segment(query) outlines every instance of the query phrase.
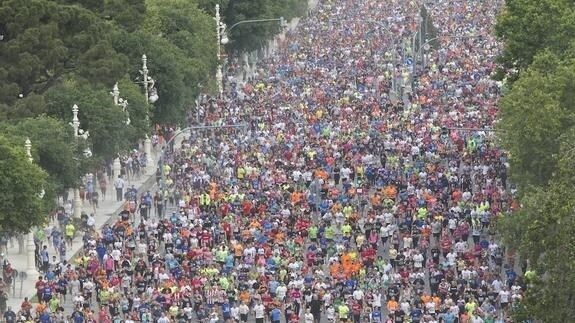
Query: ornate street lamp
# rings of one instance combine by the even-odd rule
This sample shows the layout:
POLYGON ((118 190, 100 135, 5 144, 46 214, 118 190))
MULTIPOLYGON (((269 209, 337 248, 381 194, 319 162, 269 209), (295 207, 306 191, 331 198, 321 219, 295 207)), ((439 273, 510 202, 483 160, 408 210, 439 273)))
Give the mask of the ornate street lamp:
MULTIPOLYGON (((31 229, 29 233, 26 236, 26 242, 27 264, 26 274, 33 277, 38 277, 39 273, 36 268, 36 246, 34 240, 34 229, 31 229)), ((27 138, 24 145, 24 146, 29 160, 32 164, 33 160, 31 153, 31 146, 32 148, 31 142, 29 138, 27 138)), ((44 189, 38 195, 39 198, 43 198, 44 194, 44 189)))
MULTIPOLYGON (((145 91, 146 103, 154 104, 159 98, 157 91, 155 87, 155 80, 148 75, 149 71, 147 67, 147 57, 144 53, 142 56, 142 70, 139 71, 143 77, 144 93, 145 91)), ((144 142, 144 151, 146 155, 147 159, 147 168, 153 170, 154 164, 152 155, 151 150, 151 141, 147 133, 144 142)), ((146 121, 149 125, 149 117, 147 112, 146 115, 146 121)))
POLYGON ((130 125, 131 121, 129 115, 128 105, 129 105, 127 100, 120 97, 120 93, 117 81, 113 87, 113 91, 109 93, 112 95, 114 100, 114 104, 121 107, 123 112, 126 114, 126 119, 125 123, 126 125, 130 125))
MULTIPOLYGON (((86 141, 89 137, 89 131, 85 131, 80 128, 80 122, 78 116, 79 108, 75 103, 72 108, 73 116, 72 121, 70 124, 73 128, 75 138, 77 143, 78 138, 82 138, 86 141)), ((80 218, 82 210, 82 202, 80 197, 80 193, 78 188, 74 188, 74 194, 73 205, 74 211, 73 216, 76 218, 80 218)), ((84 148, 83 154, 85 158, 89 158, 93 155, 89 148, 84 148)))

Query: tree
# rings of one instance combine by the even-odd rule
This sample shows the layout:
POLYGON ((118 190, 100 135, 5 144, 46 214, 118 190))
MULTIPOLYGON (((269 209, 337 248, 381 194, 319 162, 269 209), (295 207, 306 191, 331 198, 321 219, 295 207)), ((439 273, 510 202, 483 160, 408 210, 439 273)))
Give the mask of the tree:
POLYGON ((509 151, 512 168, 513 179, 526 191, 531 185, 545 186, 551 178, 556 169, 557 162, 556 155, 559 151, 561 136, 575 124, 575 111, 571 108, 575 87, 575 63, 558 64, 558 58, 546 51, 537 57, 532 67, 525 71, 515 83, 512 89, 500 102, 501 121, 498 126, 505 133, 501 138, 504 148, 509 151))
POLYGON ((523 207, 520 211, 501 220, 498 226, 506 244, 514 249, 518 250, 521 258, 529 260, 529 269, 535 272, 536 276, 528 282, 530 286, 527 290, 525 296, 515 316, 522 321, 526 319, 536 319, 546 322, 560 322, 569 317, 575 317, 575 296, 572 291, 575 287, 575 237, 573 233, 575 229, 575 194, 572 189, 575 182, 575 129, 570 129, 565 135, 561 143, 561 148, 557 158, 557 171, 548 185, 544 188, 539 187, 528 192, 522 198, 523 207))
POLYGON ((81 172, 75 161, 77 155, 74 149, 72 127, 60 120, 45 115, 34 118, 27 118, 16 124, 4 124, 2 126, 11 142, 24 142, 27 137, 32 141, 32 156, 35 163, 42 167, 48 173, 48 181, 53 189, 45 188, 47 192, 53 191, 61 193, 65 188, 76 187, 78 183, 81 172))
MULTIPOLYGON (((222 13, 228 27, 232 26, 236 23, 244 20, 277 18, 282 17, 287 21, 294 17, 303 15, 307 9, 307 0, 283 0, 279 1, 267 0, 236 0, 230 2, 222 13)), ((278 23, 268 22, 270 23, 263 23, 245 24, 239 25, 230 32, 230 48, 237 51, 251 51, 261 48, 264 43, 282 29, 278 23)))
POLYGON ((25 233, 29 231, 31 227, 44 224, 46 218, 49 201, 39 197, 42 187, 46 187, 46 183, 47 174, 43 171, 35 164, 29 161, 26 155, 22 144, 16 145, 8 140, 4 137, 0 135, 0 230, 6 232, 25 233))
POLYGON ((145 115, 152 115, 151 106, 146 102, 142 87, 138 84, 134 82, 127 76, 118 81, 120 93, 120 97, 128 101, 128 113, 130 121, 130 127, 126 128, 127 133, 130 143, 133 143, 142 138, 150 132, 150 125, 145 115))
POLYGON ((91 11, 76 5, 65 5, 46 0, 7 0, 0 3, 0 20, 3 24, 4 36, 0 46, 0 102, 9 106, 22 97, 26 97, 32 93, 42 94, 66 76, 72 74, 77 74, 93 82, 106 82, 111 85, 126 72, 126 58, 114 51, 108 43, 111 25, 106 23, 91 11))
MULTIPOLYGON (((199 8, 207 13, 211 16, 215 16, 215 6, 219 4, 221 12, 224 12, 229 4, 230 0, 194 0, 197 4, 198 8, 199 8)), ((214 24, 214 29, 215 27, 215 22, 214 24)))
POLYGON ((215 23, 213 17, 200 10, 195 3, 183 0, 169 0, 165 1, 149 1, 148 18, 145 25, 145 30, 149 33, 159 33, 164 38, 184 52, 190 60, 190 76, 198 82, 190 84, 195 89, 198 83, 205 83, 205 79, 213 77, 217 64, 217 41, 215 23))
POLYGON ((506 5, 498 17, 496 27, 496 34, 505 44, 503 55, 499 58, 505 70, 516 69, 520 71, 525 70, 533 61, 536 55, 544 49, 548 49, 557 54, 561 54, 570 46, 575 35, 575 8, 572 0, 507 0, 506 5))
POLYGON ((198 92, 197 84, 207 76, 205 75, 198 75, 194 66, 194 61, 188 57, 185 51, 179 48, 163 37, 156 35, 151 35, 142 30, 131 33, 121 31, 113 34, 114 46, 117 51, 124 53, 130 58, 130 78, 141 83, 142 78, 139 72, 142 65, 141 56, 146 53, 148 61, 149 76, 155 80, 159 98, 155 103, 150 117, 154 123, 169 123, 178 124, 185 121, 185 114, 187 106, 193 102, 197 96, 198 92))
POLYGON ((572 103, 575 98, 575 60, 573 40, 575 33, 575 11, 572 0, 507 0, 505 9, 499 17, 496 28, 498 36, 505 42, 505 50, 500 58, 505 72, 513 82, 511 89, 500 102, 501 119, 498 126, 503 132, 501 138, 504 147, 509 151, 513 180, 519 184, 521 210, 499 220, 498 227, 506 246, 518 251, 520 258, 527 259, 532 277, 527 277, 528 288, 522 301, 513 314, 518 321, 535 319, 544 322, 561 322, 568 318, 575 317, 575 295, 572 291, 575 287, 575 237, 572 233, 575 229, 575 194, 572 188, 575 183, 575 115, 572 103))
POLYGON ((121 107, 114 105, 113 99, 110 93, 110 89, 102 88, 94 88, 93 85, 81 80, 69 80, 68 82, 60 84, 54 87, 46 94, 47 102, 47 112, 49 116, 55 117, 61 120, 72 120, 72 114, 71 109, 74 104, 79 105, 79 117, 82 129, 90 133, 89 141, 92 145, 93 159, 98 157, 104 160, 108 160, 114 158, 118 152, 130 148, 135 139, 129 135, 132 125, 126 125, 126 116, 121 107))
POLYGON ((130 32, 137 30, 146 19, 146 5, 145 0, 107 0, 105 3, 102 15, 107 19, 111 19, 115 22, 122 28, 130 32))

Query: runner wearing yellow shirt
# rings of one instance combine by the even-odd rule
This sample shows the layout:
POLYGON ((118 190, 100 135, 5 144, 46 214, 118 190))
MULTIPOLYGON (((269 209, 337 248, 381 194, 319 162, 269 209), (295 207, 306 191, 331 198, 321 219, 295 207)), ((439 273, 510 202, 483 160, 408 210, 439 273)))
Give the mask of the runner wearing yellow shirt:
POLYGON ((70 221, 65 227, 65 231, 66 239, 70 247, 72 247, 73 243, 73 239, 75 234, 75 230, 76 230, 74 226, 70 221))
POLYGON ((347 223, 342 226, 341 230, 343 237, 347 239, 351 238, 352 227, 351 226, 349 223, 347 223))
POLYGON ((349 313, 350 309, 349 308, 345 303, 342 303, 342 304, 338 306, 338 311, 340 322, 347 322, 348 320, 349 313))

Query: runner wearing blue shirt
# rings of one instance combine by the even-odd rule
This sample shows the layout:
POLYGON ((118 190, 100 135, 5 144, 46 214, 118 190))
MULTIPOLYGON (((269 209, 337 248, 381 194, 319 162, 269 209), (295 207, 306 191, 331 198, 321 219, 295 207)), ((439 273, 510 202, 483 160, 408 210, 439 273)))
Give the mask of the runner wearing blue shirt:
MULTIPOLYGON (((39 320, 42 323, 51 323, 51 318, 49 313, 47 312, 49 311, 45 311, 40 315, 39 320)), ((80 322, 75 322, 78 323, 82 323, 80 322)))
POLYGON ((231 307, 229 303, 227 302, 226 302, 221 305, 222 310, 222 314, 224 321, 230 320, 231 318, 231 307))
POLYGON ((376 307, 371 313, 371 321, 374 323, 378 323, 382 322, 382 314, 379 308, 380 307, 376 307))
POLYGON ((443 319, 445 323, 454 323, 456 318, 454 314, 452 312, 448 311, 447 312, 440 315, 440 319, 441 317, 443 319))
MULTIPOLYGON (((80 310, 76 310, 72 315, 72 320, 73 318, 74 323, 83 323, 84 321, 84 317, 81 311, 80 310)), ((49 320, 48 322, 50 322, 49 320)))
POLYGON ((422 315, 423 314, 420 308, 415 308, 415 309, 411 311, 410 316, 413 323, 417 323, 421 321, 422 315))
POLYGON ((43 301, 46 302, 50 301, 50 300, 52 297, 52 290, 50 286, 48 285, 46 285, 43 290, 42 297, 43 301))
POLYGON ((274 307, 270 313, 270 316, 272 323, 279 323, 281 318, 281 312, 277 307, 274 307))

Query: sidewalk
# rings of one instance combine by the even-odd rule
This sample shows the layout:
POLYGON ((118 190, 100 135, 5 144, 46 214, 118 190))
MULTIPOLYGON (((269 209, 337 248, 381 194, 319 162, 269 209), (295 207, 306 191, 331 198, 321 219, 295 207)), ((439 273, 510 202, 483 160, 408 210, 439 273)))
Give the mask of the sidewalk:
MULTIPOLYGON (((35 294, 35 284, 38 278, 29 276, 22 282, 19 277, 15 279, 15 285, 13 284, 9 291, 9 298, 6 304, 11 307, 17 313, 25 296, 31 299, 35 294)), ((103 201, 100 199, 99 207, 96 211, 96 227, 100 228, 105 224, 111 220, 115 220, 122 207, 123 202, 117 202, 115 196, 115 190, 109 189, 103 201)), ((17 239, 13 239, 13 241, 8 243, 5 259, 9 260, 13 268, 19 272, 26 271, 27 265, 27 259, 26 248, 24 245, 24 252, 19 255, 19 248, 17 239)), ((155 184, 155 173, 150 171, 149 174, 144 175, 138 180, 132 181, 128 183, 129 186, 134 185, 138 190, 139 195, 142 191, 150 190, 155 184)), ((82 240, 82 234, 77 234, 73 242, 73 246, 67 250, 66 254, 68 260, 75 256, 83 245, 82 240)), ((50 257, 57 254, 49 242, 43 241, 48 247, 50 257)), ((82 207, 88 214, 92 212, 92 206, 86 201, 82 207)), ((56 224, 53 220, 50 224, 50 229, 56 224)))

